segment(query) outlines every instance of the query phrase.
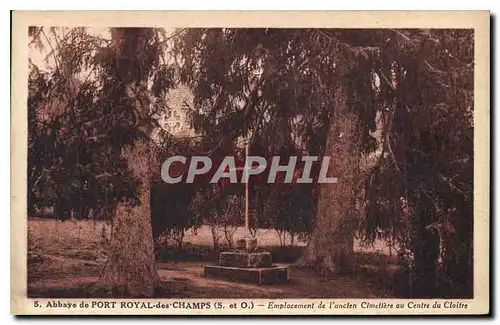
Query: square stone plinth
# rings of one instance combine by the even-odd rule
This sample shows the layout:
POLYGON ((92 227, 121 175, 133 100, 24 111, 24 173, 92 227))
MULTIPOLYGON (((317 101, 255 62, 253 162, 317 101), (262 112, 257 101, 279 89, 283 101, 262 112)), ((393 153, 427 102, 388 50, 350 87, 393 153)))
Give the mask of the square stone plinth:
POLYGON ((288 282, 288 268, 285 266, 275 266, 267 268, 248 268, 230 267, 218 265, 208 265, 204 267, 204 276, 207 277, 216 278, 224 280, 239 282, 246 282, 258 284, 276 284, 288 282))
POLYGON ((249 268, 267 268, 272 266, 272 258, 270 252, 257 252, 253 253, 243 252, 222 252, 219 257, 219 265, 224 266, 232 267, 249 268))

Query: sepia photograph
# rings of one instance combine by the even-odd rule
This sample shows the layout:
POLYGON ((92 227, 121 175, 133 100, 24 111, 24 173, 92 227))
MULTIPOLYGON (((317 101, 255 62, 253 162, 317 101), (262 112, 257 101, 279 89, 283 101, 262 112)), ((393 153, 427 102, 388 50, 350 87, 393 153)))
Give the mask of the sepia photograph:
MULTIPOLYGON (((32 307, 69 308, 89 299, 90 308, 136 308, 145 301, 155 309, 224 309, 225 300, 237 299, 239 311, 264 299, 259 308, 286 313, 290 310, 312 313, 323 302, 331 315, 353 309, 359 312, 396 308, 428 308, 439 299, 442 310, 467 310, 467 303, 478 297, 477 278, 483 278, 482 288, 488 292, 489 226, 488 201, 478 200, 477 195, 489 196, 489 176, 476 170, 489 168, 489 135, 479 142, 477 130, 489 132, 489 92, 479 103, 476 97, 478 56, 483 54, 482 73, 489 76, 489 53, 477 53, 477 37, 489 38, 472 27, 385 27, 381 28, 337 27, 213 26, 154 25, 77 25, 45 20, 43 24, 28 23, 23 35, 26 75, 19 89, 25 96, 19 106, 26 111, 12 128, 25 158, 13 181, 23 182, 16 198, 22 208, 12 215, 16 239, 27 243, 17 246, 26 271, 12 275, 32 307), (478 275, 477 258, 482 261, 487 277, 478 275), (478 126, 477 109, 487 118, 478 126), (477 241, 486 242, 480 252, 476 247, 477 241), (477 160, 478 149, 484 156, 477 160)), ((488 12, 474 16, 489 28, 488 12)))

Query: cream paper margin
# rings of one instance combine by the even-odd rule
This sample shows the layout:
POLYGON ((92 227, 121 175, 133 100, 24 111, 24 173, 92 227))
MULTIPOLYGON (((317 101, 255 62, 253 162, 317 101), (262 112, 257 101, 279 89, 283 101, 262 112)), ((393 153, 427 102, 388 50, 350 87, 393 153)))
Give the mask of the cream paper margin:
MULTIPOLYGON (((173 314, 180 315, 249 314, 253 315, 274 314, 381 314, 484 314, 489 312, 490 227, 489 216, 489 201, 490 131, 489 127, 490 103, 489 75, 490 69, 490 16, 489 11, 295 11, 162 11, 16 11, 12 13, 11 115, 11 302, 11 314, 25 314, 173 314), (468 309, 422 309, 408 308, 408 301, 433 303, 437 300, 442 305, 447 300, 369 299, 166 299, 139 300, 101 299, 99 301, 145 301, 170 303, 181 300, 187 302, 220 301, 225 305, 224 309, 197 310, 181 309, 74 309, 33 307, 34 299, 27 298, 27 137, 28 26, 44 26, 129 27, 133 26, 152 27, 217 27, 348 28, 475 28, 475 104, 474 121, 475 125, 474 152, 474 300, 453 300, 470 304, 468 309), (269 301, 295 303, 328 302, 344 303, 348 302, 358 304, 358 309, 316 309, 311 310, 295 309, 268 309, 257 304, 267 305, 269 301), (361 301, 397 303, 405 303, 405 309, 359 309, 361 301), (254 302, 255 309, 228 309, 229 303, 254 302)), ((71 299, 78 303, 82 301, 91 302, 100 299, 71 299)), ((43 303, 62 299, 36 299, 43 303)))

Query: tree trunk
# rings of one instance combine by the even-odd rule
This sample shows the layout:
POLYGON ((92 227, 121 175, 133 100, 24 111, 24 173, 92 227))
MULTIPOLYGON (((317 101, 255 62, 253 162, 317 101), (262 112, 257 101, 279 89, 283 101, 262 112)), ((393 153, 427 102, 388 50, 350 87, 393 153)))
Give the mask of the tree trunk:
POLYGON ((411 298, 435 298, 439 296, 438 287, 437 276, 440 242, 439 235, 428 228, 433 222, 431 213, 429 209, 430 202, 425 202, 428 200, 420 199, 419 202, 420 205, 416 207, 412 222, 412 249, 414 256, 414 273, 411 285, 411 298))
POLYGON ((458 205, 458 209, 462 214, 461 218, 452 218, 452 225, 453 233, 449 229, 443 240, 443 244, 445 248, 445 253, 443 257, 444 271, 447 278, 450 281, 448 290, 449 296, 454 298, 471 299, 474 295, 473 284, 474 280, 473 271, 474 266, 473 255, 473 237, 474 233, 473 216, 472 206, 467 207, 462 202, 458 205))
POLYGON ((178 232, 177 236, 176 234, 177 240, 177 248, 179 252, 182 250, 183 241, 185 234, 184 229, 180 229, 178 232))
MULTIPOLYGON (((128 171, 139 183, 136 189, 136 202, 122 202, 118 203, 113 224, 108 260, 102 275, 102 281, 104 285, 112 287, 118 295, 129 297, 152 297, 159 279, 156 267, 152 229, 150 200, 151 192, 150 184, 151 178, 151 159, 149 141, 137 139, 130 145, 118 143, 121 147, 121 156, 126 162, 128 171)), ((153 61, 148 44, 154 35, 152 29, 144 28, 117 28, 111 30, 114 52, 115 56, 112 67, 116 84, 111 86, 111 92, 121 109, 130 111, 129 120, 121 121, 129 123, 130 131, 137 134, 150 134, 151 130, 147 127, 147 116, 149 112, 149 107, 147 86, 148 76, 153 61), (140 127, 140 123, 145 121, 144 126, 140 127)))
POLYGON ((113 223, 108 261, 103 271, 102 279, 103 285, 112 287, 118 295, 129 297, 151 297, 154 293, 158 278, 155 260, 150 211, 150 185, 148 177, 149 173, 148 167, 149 145, 145 142, 137 142, 131 150, 124 153, 130 169, 137 178, 144 180, 138 188, 140 204, 119 203, 113 223))
POLYGON ((331 184, 322 184, 320 189, 314 228, 303 261, 323 274, 331 274, 349 272, 352 268, 352 260, 354 237, 356 226, 356 191, 359 167, 359 130, 357 126, 357 115, 348 107, 347 90, 344 84, 340 83, 337 87, 334 100, 334 113, 331 117, 325 152, 325 156, 331 157, 327 175, 338 179, 337 183, 331 184))
POLYGON ((233 241, 234 231, 236 230, 229 228, 232 226, 228 226, 226 223, 224 226, 224 235, 229 246, 230 251, 232 249, 233 249, 233 241))
POLYGON ((219 251, 219 240, 217 220, 213 220, 211 225, 210 226, 213 242, 213 249, 215 252, 219 251))

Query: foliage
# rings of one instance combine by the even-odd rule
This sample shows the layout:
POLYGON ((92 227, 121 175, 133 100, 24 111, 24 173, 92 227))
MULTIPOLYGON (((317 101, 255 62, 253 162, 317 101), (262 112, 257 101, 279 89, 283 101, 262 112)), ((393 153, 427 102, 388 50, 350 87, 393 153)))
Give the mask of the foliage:
MULTIPOLYGON (((195 98, 192 114, 198 131, 212 140, 215 145, 221 145, 225 139, 235 139, 242 136, 250 137, 253 146, 268 148, 273 154, 295 142, 309 154, 323 154, 330 117, 334 109, 333 93, 340 78, 347 84, 350 108, 357 113, 362 142, 355 144, 365 156, 363 168, 364 179, 359 188, 364 197, 359 197, 360 233, 368 243, 379 236, 398 243, 406 260, 415 262, 411 272, 415 272, 416 295, 434 293, 440 242, 446 271, 458 260, 464 260, 462 276, 447 274, 457 287, 460 278, 471 285, 472 214, 473 100, 473 30, 380 30, 269 29, 225 29, 183 29, 175 43, 181 79, 193 89, 195 98)), ((286 203, 272 212, 287 208, 286 203)))
POLYGON ((367 215, 362 229, 367 238, 374 238, 374 229, 381 229, 383 237, 397 241, 402 248, 411 252, 415 262, 415 295, 430 295, 444 288, 438 282, 455 282, 454 287, 460 282, 463 289, 462 294, 470 295, 472 265, 473 139, 473 30, 434 30, 429 32, 401 31, 399 35, 400 52, 396 51, 398 65, 390 66, 394 82, 385 84, 387 95, 376 100, 380 107, 386 107, 383 151, 378 162, 367 176, 367 215), (456 277, 448 264, 451 260, 460 262, 465 274, 456 277), (444 270, 448 270, 443 280, 437 273, 438 256, 444 261, 444 270))
MULTIPOLYGON (((158 185, 161 161, 172 154, 220 156, 234 154, 243 137, 249 140, 252 152, 262 156, 323 155, 335 105, 335 92, 340 82, 347 87, 349 108, 355 115, 361 141, 349 144, 355 153, 362 155, 360 169, 363 177, 353 193, 358 203, 358 234, 368 243, 382 237, 400 248, 401 270, 407 270, 413 295, 422 296, 447 292, 442 283, 452 283, 452 296, 470 296, 472 291, 473 141, 474 34, 472 30, 393 30, 271 29, 240 29, 222 28, 178 30, 172 39, 159 29, 111 29, 109 38, 93 35, 84 28, 61 29, 32 27, 29 32, 33 49, 47 52, 45 63, 49 71, 44 72, 30 60, 28 104, 28 205, 30 209, 54 206, 56 217, 67 218, 72 212, 84 216, 91 210, 107 210, 111 215, 117 202, 138 203, 137 186, 143 180, 133 176, 121 153, 138 140, 150 140, 156 127, 155 141, 151 141, 151 162, 153 189, 152 210, 154 227, 175 236, 181 246, 184 230, 205 222, 217 227, 226 227, 228 236, 241 219, 242 187, 202 182, 180 186, 158 185), (168 89, 178 82, 187 85, 194 93, 193 106, 186 103, 198 137, 194 139, 177 139, 157 128, 156 120, 164 108, 168 89), (117 54, 117 40, 128 38, 145 48, 146 56, 137 59, 132 48, 117 54), (175 61, 172 65, 165 58, 166 44, 175 61), (135 109, 137 102, 150 109, 140 112, 135 109)), ((316 212, 318 185, 300 184, 276 184, 270 187, 250 185, 252 228, 273 228, 285 232, 307 234, 318 225, 311 219, 316 212)))
POLYGON ((91 34, 84 28, 50 28, 47 34, 44 27, 34 27, 30 29, 32 43, 39 49, 49 48, 44 63, 49 72, 43 72, 31 59, 28 102, 29 134, 28 165, 29 207, 53 207, 57 218, 69 218, 71 209, 76 207, 77 217, 86 217, 90 209, 94 209, 97 218, 111 216, 117 201, 138 202, 136 188, 139 180, 133 177, 122 156, 122 150, 138 139, 149 139, 151 129, 156 123, 155 117, 161 110, 166 90, 173 85, 166 65, 162 63, 164 33, 158 29, 130 29, 110 30, 110 34, 122 32, 122 37, 134 37, 149 39, 147 46, 148 56, 141 58, 142 67, 129 66, 129 56, 115 56, 117 45, 111 39, 91 34), (141 101, 149 108, 146 113, 135 111, 135 101, 141 101), (151 80, 149 87, 139 83, 134 85, 126 84, 125 80, 143 80, 151 80), (124 91, 131 95, 123 98, 124 91))

